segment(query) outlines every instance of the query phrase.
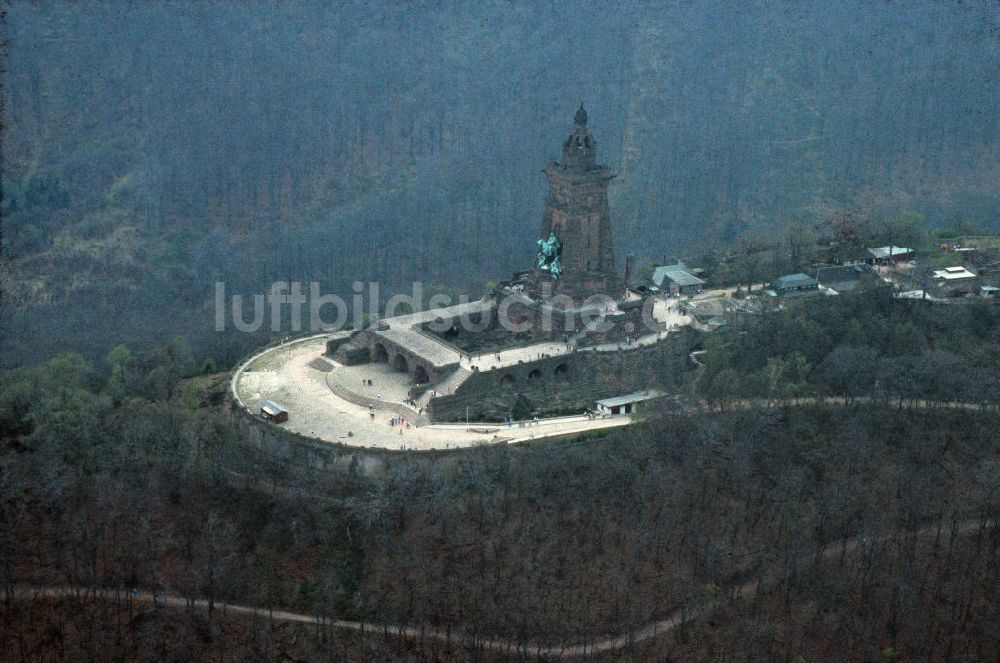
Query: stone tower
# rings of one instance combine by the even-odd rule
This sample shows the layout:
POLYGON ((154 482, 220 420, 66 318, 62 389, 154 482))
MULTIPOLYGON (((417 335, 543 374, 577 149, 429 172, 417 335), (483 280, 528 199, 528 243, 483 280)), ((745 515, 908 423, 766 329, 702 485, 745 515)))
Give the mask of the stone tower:
POLYGON ((562 162, 552 162, 545 170, 549 184, 549 192, 545 203, 541 237, 546 239, 553 233, 561 244, 561 260, 562 272, 555 284, 557 291, 574 296, 585 296, 596 292, 615 293, 622 285, 622 278, 616 273, 607 190, 608 184, 615 175, 608 167, 597 164, 597 144, 587 127, 587 114, 582 104, 574 116, 574 126, 562 145, 562 162))

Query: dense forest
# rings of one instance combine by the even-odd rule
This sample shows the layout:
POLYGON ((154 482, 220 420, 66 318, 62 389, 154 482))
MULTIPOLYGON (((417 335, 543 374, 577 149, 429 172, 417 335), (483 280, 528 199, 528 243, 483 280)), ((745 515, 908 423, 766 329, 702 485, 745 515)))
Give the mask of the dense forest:
POLYGON ((318 470, 262 453, 239 435, 223 398, 227 375, 185 377, 201 371, 183 340, 141 355, 118 347, 97 365, 73 354, 4 374, 0 383, 0 583, 5 591, 0 647, 8 659, 254 660, 340 658, 359 660, 509 660, 480 646, 487 637, 561 646, 634 631, 677 610, 699 616, 683 627, 606 654, 605 660, 943 660, 988 661, 1000 654, 995 625, 1000 547, 997 486, 1000 379, 994 361, 1000 336, 997 307, 949 306, 857 296, 836 301, 850 315, 838 315, 830 298, 767 317, 706 344, 703 373, 678 394, 700 407, 665 406, 629 429, 565 442, 493 447, 451 456, 393 455, 382 471, 367 475, 348 466, 318 470), (256 618, 127 601, 134 587, 167 595, 258 606, 256 618), (23 601, 14 592, 23 585, 110 587, 121 597, 104 600, 86 593, 44 601, 23 601), (386 635, 385 625, 446 628, 465 642, 386 635), (322 625, 332 618, 363 620, 380 634, 367 637, 322 625), (318 618, 315 624, 292 625, 269 620, 269 610, 294 610, 318 618), (847 395, 847 401, 795 405, 794 399, 812 395, 847 395), (789 370, 788 389, 776 392, 771 381, 776 370, 789 370), (747 336, 762 348, 752 355, 739 344, 747 336), (975 406, 964 411, 947 407, 956 400, 975 406), (759 405, 738 406, 746 397, 757 397, 759 405))
POLYGON ((230 294, 263 294, 274 280, 319 281, 323 291, 347 295, 355 281, 378 281, 387 293, 421 280, 431 292, 480 292, 531 261, 546 192, 543 174, 583 100, 604 161, 619 174, 610 187, 616 252, 644 277, 657 260, 684 257, 715 287, 757 288, 766 278, 841 260, 874 244, 906 243, 934 266, 956 254, 938 250, 943 237, 1000 231, 1000 5, 992 2, 583 2, 148 2, 80 0, 4 4, 0 224, 0 658, 4 661, 492 661, 562 659, 567 647, 605 643, 588 661, 1000 661, 1000 306, 985 297, 940 302, 896 298, 889 287, 846 296, 777 300, 727 313, 718 332, 689 332, 697 347, 633 424, 555 440, 422 453, 369 450, 308 442, 234 408, 227 373, 245 353, 292 331, 216 332, 213 294, 220 281, 230 294), (252 425, 292 440, 279 454, 245 431, 252 425))
POLYGON ((936 306, 924 301, 894 299, 888 291, 858 297, 812 299, 764 317, 736 317, 734 328, 707 338, 704 372, 698 384, 699 393, 708 399, 724 401, 742 397, 792 398, 806 396, 870 396, 916 400, 953 401, 1000 404, 1000 320, 995 305, 985 302, 962 306, 936 306))
POLYGON ((3 101, 3 365, 34 363, 73 347, 95 361, 120 342, 155 348, 183 332, 198 356, 228 363, 261 339, 221 338, 210 329, 212 284, 223 280, 231 292, 261 293, 273 279, 319 280, 327 290, 345 292, 354 280, 377 280, 393 288, 414 279, 471 289, 529 263, 545 194, 541 168, 554 157, 578 102, 586 101, 602 160, 618 171, 611 198, 618 251, 657 259, 776 230, 791 222, 813 224, 842 209, 857 207, 888 216, 913 208, 938 227, 962 221, 996 229, 1000 106, 995 101, 1000 69, 1000 9, 993 3, 730 3, 415 3, 389 8, 385 3, 143 3, 137 2, 14 3, 6 8, 3 101))

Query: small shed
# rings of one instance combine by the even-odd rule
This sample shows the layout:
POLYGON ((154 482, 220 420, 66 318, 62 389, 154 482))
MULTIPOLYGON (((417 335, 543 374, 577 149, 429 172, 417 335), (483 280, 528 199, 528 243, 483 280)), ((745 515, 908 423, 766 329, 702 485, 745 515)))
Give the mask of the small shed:
POLYGON ((979 288, 981 284, 975 273, 963 266, 953 266, 934 271, 929 275, 931 279, 928 285, 938 297, 960 297, 976 295, 980 293, 979 288))
POLYGON ((881 264, 888 264, 900 261, 912 259, 914 253, 913 249, 891 245, 888 246, 869 248, 868 251, 871 261, 881 264))
POLYGON ((597 412, 602 415, 607 415, 630 414, 636 411, 637 405, 662 397, 663 393, 653 389, 647 389, 647 390, 635 392, 620 396, 597 400, 595 404, 597 412))
POLYGON ((953 266, 940 270, 934 271, 933 276, 938 279, 946 281, 954 281, 975 278, 976 274, 961 266, 953 266))
POLYGON ((872 287, 880 286, 885 284, 873 267, 865 264, 855 264, 857 265, 822 267, 818 269, 816 279, 820 285, 833 290, 839 293, 863 290, 872 287))
POLYGON ((671 294, 692 295, 702 291, 705 281, 694 275, 691 270, 684 263, 680 262, 676 264, 656 267, 652 276, 652 284, 661 290, 669 291, 671 294))
POLYGON ((805 274, 801 273, 797 273, 779 277, 773 280, 770 285, 770 289, 774 291, 778 296, 794 296, 814 293, 819 291, 819 282, 805 274))
POLYGON ((276 423, 281 423, 288 420, 288 412, 286 408, 270 400, 262 400, 260 404, 260 416, 276 423))
POLYGON ((707 324, 711 318, 724 316, 727 311, 726 306, 722 300, 718 299, 707 299, 688 302, 685 309, 700 323, 707 324))

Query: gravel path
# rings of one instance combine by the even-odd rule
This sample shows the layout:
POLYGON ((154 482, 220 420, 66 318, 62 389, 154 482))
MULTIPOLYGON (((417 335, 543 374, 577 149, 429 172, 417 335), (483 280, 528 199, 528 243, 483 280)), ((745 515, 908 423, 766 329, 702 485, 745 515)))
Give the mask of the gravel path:
MULTIPOLYGON (((367 624, 355 621, 332 619, 320 620, 316 615, 311 615, 201 599, 189 599, 178 595, 136 591, 129 592, 92 587, 51 586, 17 586, 8 595, 11 599, 25 600, 56 599, 66 597, 78 597, 111 601, 126 601, 178 609, 214 609, 224 613, 247 614, 279 621, 312 624, 323 624, 341 629, 412 638, 428 638, 461 646, 540 657, 564 658, 583 656, 622 649, 637 643, 661 636, 707 612, 703 607, 677 608, 663 618, 643 625, 631 631, 572 645, 554 645, 527 643, 501 638, 483 639, 463 635, 459 626, 449 630, 437 628, 382 624, 367 624)), ((985 533, 998 524, 991 520, 970 520, 956 523, 945 522, 932 524, 916 531, 917 537, 927 539, 939 534, 968 536, 985 533)), ((854 537, 831 543, 820 553, 823 560, 854 552, 890 539, 897 531, 891 531, 871 537, 854 537)), ((726 589, 726 595, 745 599, 753 597, 761 588, 761 582, 756 580, 726 589)))

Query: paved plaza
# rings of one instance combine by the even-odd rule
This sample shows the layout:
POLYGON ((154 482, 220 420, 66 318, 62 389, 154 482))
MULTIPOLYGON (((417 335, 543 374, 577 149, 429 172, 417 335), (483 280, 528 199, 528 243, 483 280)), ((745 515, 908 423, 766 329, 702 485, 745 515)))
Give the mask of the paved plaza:
MULTIPOLYGON (((474 366, 480 370, 487 370, 515 365, 519 362, 530 362, 544 357, 559 356, 573 352, 575 348, 572 344, 561 342, 543 342, 523 347, 509 349, 496 352, 488 352, 461 356, 461 366, 471 370, 474 366)), ((666 332, 645 334, 637 337, 631 342, 617 342, 585 347, 578 349, 584 351, 612 351, 629 347, 650 345, 663 339, 665 335, 691 322, 691 318, 680 310, 679 302, 675 300, 659 300, 654 303, 652 314, 655 321, 666 323, 666 332)))
MULTIPOLYGON (((408 373, 396 371, 385 361, 346 366, 323 354, 328 333, 303 339, 265 350, 248 361, 233 377, 232 390, 241 405, 255 415, 262 399, 272 400, 289 410, 289 421, 280 425, 288 430, 322 440, 359 446, 404 450, 446 449, 556 437, 601 428, 625 425, 632 421, 627 415, 595 420, 584 415, 543 419, 527 424, 468 423, 428 424, 413 410, 399 407, 407 402, 411 385, 408 373)), ((574 345, 563 342, 543 342, 502 351, 465 355, 424 335, 419 335, 427 353, 468 370, 488 370, 574 352, 574 345)), ((635 345, 651 345, 691 321, 680 310, 678 301, 656 301, 652 312, 655 319, 666 324, 667 331, 637 337, 625 342, 610 343, 576 350, 591 352, 613 351, 635 345)), ((411 326, 433 319, 443 311, 427 311, 385 320, 388 335, 417 334, 411 326)), ((480 311, 489 305, 480 301, 447 308, 447 313, 480 311)))
POLYGON ((373 403, 377 401, 402 403, 407 398, 411 384, 407 373, 393 370, 388 363, 368 363, 351 366, 341 365, 324 357, 335 368, 328 377, 329 380, 335 380, 348 390, 362 397, 369 397, 373 403))
MULTIPOLYGON (((557 437, 597 429, 626 425, 632 421, 627 415, 603 419, 588 419, 585 415, 540 420, 537 424, 523 426, 491 423, 435 424, 417 427, 413 423, 391 426, 390 420, 400 415, 384 408, 376 408, 373 417, 367 407, 353 403, 338 396, 329 388, 325 378, 332 373, 315 368, 313 362, 324 352, 327 335, 319 335, 264 351, 247 362, 233 377, 232 389, 240 405, 256 416, 261 399, 273 400, 288 409, 290 419, 281 426, 291 431, 326 441, 358 446, 399 450, 447 449, 557 437)), ((405 386, 406 374, 378 372, 374 367, 371 380, 379 379, 388 396, 390 380, 396 376, 405 386)), ((324 357, 333 367, 333 374, 346 368, 324 357)), ((361 373, 352 373, 360 389, 361 373)))

